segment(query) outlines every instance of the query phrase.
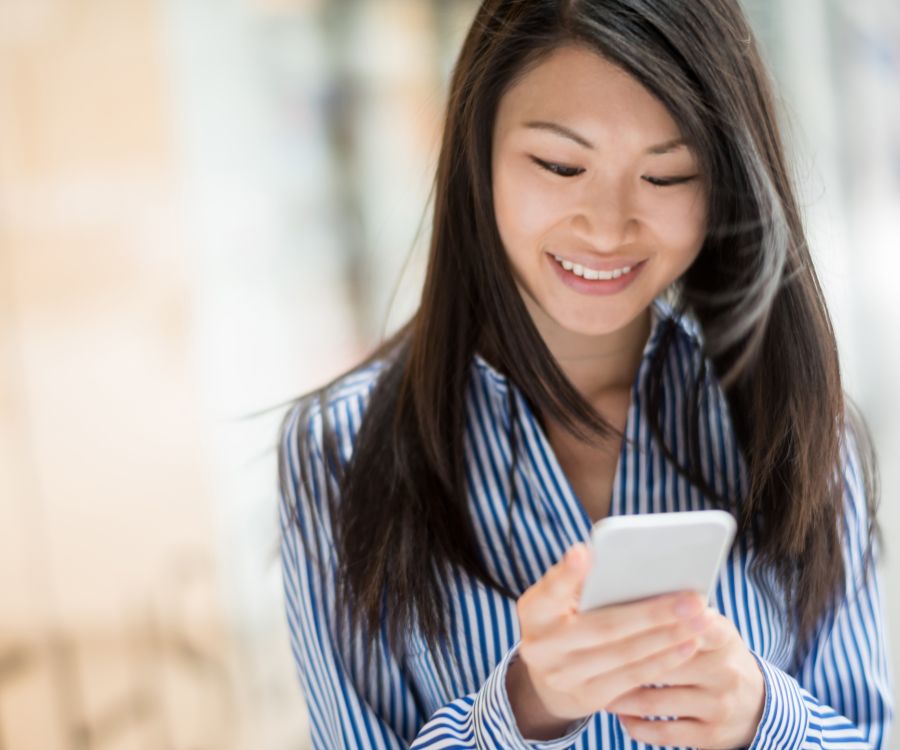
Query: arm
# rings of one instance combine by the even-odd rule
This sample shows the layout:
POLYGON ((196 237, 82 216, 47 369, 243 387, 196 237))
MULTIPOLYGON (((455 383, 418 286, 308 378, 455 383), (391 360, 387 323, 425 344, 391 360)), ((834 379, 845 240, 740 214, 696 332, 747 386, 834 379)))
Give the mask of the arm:
POLYGON ((844 468, 845 505, 843 550, 847 580, 845 600, 836 611, 830 611, 823 617, 818 636, 795 678, 768 663, 755 654, 766 681, 766 703, 759 730, 750 750, 839 747, 845 750, 867 749, 878 750, 889 747, 893 716, 893 689, 881 596, 880 574, 876 567, 878 556, 877 540, 873 540, 872 561, 866 581, 862 586, 864 567, 863 551, 869 518, 855 442, 846 445, 844 468))
MULTIPOLYGON (((361 653, 360 648, 338 650, 335 632, 334 548, 328 524, 321 521, 328 518, 323 490, 326 479, 320 450, 313 456, 304 458, 312 468, 313 498, 308 497, 299 483, 297 437, 299 407, 295 407, 286 420, 279 451, 281 558, 290 643, 309 714, 313 748, 469 748, 483 750, 490 748, 564 750, 571 747, 587 725, 587 719, 570 734, 556 741, 526 741, 518 731, 505 688, 506 668, 516 655, 517 643, 505 654, 478 691, 454 699, 427 717, 424 712, 408 673, 386 647, 380 649, 373 676, 367 680, 353 662, 346 663, 340 653, 361 653), (309 553, 314 544, 313 534, 318 536, 322 549, 328 551, 320 573, 309 553), (316 505, 318 523, 309 510, 310 498, 316 505), (290 508, 295 509, 299 524, 292 522, 290 508)), ((320 420, 312 419, 307 430, 321 430, 320 420)))

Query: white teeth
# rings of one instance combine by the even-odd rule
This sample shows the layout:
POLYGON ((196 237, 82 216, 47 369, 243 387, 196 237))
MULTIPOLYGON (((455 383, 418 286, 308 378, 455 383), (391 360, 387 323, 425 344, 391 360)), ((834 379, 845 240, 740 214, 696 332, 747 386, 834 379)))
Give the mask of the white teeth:
POLYGON ((619 278, 630 271, 632 267, 627 267, 610 271, 601 271, 583 267, 583 265, 575 263, 554 255, 555 258, 565 270, 570 271, 580 277, 590 280, 610 280, 619 278))

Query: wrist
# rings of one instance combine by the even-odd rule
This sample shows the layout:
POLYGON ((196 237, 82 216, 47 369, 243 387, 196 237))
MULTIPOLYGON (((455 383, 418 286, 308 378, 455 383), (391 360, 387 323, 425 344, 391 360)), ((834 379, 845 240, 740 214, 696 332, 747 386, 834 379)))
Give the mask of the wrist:
POLYGON ((534 688, 525 664, 517 657, 511 660, 507 669, 506 686, 509 702, 520 733, 524 739, 544 741, 558 739, 571 732, 583 719, 562 718, 554 715, 547 710, 534 688))

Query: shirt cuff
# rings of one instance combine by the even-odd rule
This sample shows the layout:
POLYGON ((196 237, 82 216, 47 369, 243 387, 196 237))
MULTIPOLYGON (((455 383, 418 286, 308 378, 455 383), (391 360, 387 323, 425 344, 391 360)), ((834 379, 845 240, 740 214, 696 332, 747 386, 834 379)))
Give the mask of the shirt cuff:
POLYGON ((764 677, 766 694, 764 710, 755 737, 748 750, 794 750, 800 747, 806 735, 810 719, 810 712, 803 698, 800 686, 794 678, 768 662, 751 650, 764 677))
POLYGON ((479 746, 512 748, 514 750, 569 750, 590 723, 592 716, 587 716, 570 724, 565 735, 555 740, 533 740, 525 739, 520 732, 510 704, 506 686, 506 676, 510 662, 518 657, 518 640, 507 652, 491 673, 477 695, 473 706, 475 731, 479 739, 479 746))

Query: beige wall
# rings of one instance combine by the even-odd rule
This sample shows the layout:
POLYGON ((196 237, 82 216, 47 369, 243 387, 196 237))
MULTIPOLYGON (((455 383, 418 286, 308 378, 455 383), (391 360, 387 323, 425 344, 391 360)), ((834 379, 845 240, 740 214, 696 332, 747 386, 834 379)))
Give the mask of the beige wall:
POLYGON ((0 8, 0 396, 0 665, 0 739, 15 749, 69 747, 60 728, 86 718, 96 731, 109 720, 108 739, 90 747, 165 747, 164 737, 183 745, 229 747, 214 740, 234 720, 215 672, 227 667, 228 654, 212 570, 215 544, 205 466, 197 383, 191 353, 190 254, 186 252, 161 48, 159 3, 148 0, 39 3, 28 0, 0 8))

